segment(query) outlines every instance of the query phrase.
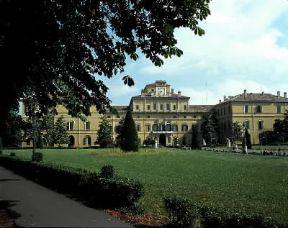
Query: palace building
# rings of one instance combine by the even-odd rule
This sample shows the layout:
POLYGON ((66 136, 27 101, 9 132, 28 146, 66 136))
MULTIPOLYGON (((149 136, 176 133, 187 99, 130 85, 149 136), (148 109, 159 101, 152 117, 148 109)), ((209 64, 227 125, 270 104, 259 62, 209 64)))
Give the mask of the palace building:
MULTIPOLYGON (((133 118, 138 132, 138 136, 141 144, 143 144, 145 139, 153 139, 163 146, 190 145, 192 136, 192 126, 201 123, 202 117, 214 108, 218 116, 220 131, 220 139, 230 138, 231 132, 231 126, 233 122, 238 122, 245 125, 250 132, 253 144, 259 144, 259 133, 272 129, 275 119, 283 119, 285 113, 288 106, 287 93, 282 97, 278 91, 276 95, 261 93, 247 93, 246 89, 244 93, 231 97, 224 97, 224 100, 215 105, 189 105, 190 97, 182 95, 181 91, 175 92, 173 88, 163 80, 157 80, 156 82, 145 86, 140 95, 132 97, 128 106, 112 106, 117 110, 117 114, 113 113, 107 113, 105 114, 113 129, 113 138, 116 139, 116 128, 125 116, 128 109, 132 110, 133 118)), ((86 122, 78 118, 73 118, 68 115, 68 111, 61 104, 57 108, 58 116, 63 116, 67 124, 67 128, 69 135, 69 147, 88 147, 96 145, 97 135, 97 131, 101 122, 101 114, 98 113, 95 106, 91 107, 91 115, 86 118, 86 122)))

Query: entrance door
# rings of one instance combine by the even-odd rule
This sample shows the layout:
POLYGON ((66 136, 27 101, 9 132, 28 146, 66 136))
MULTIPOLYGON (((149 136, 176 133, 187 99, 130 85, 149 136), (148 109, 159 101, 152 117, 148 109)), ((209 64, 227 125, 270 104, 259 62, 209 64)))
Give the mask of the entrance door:
POLYGON ((73 136, 71 134, 69 137, 69 144, 68 145, 69 147, 73 147, 75 143, 75 140, 73 136))
POLYGON ((159 144, 162 146, 166 146, 166 138, 165 134, 161 134, 160 136, 159 134, 159 144))

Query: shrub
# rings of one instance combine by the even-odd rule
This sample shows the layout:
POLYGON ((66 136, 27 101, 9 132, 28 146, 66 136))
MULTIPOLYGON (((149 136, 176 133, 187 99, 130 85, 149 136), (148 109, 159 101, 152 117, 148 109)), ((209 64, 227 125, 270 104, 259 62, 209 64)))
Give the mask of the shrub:
POLYGON ((34 152, 36 153, 33 153, 32 157, 32 161, 39 162, 43 161, 43 154, 39 152, 34 152))
POLYGON ((107 165, 102 167, 100 172, 100 176, 104 178, 110 179, 114 177, 114 172, 115 174, 114 167, 111 165, 107 165))
POLYGON ((276 223, 273 219, 269 217, 265 217, 261 215, 254 214, 250 215, 238 213, 232 213, 228 211, 217 209, 210 207, 197 205, 186 199, 173 197, 175 198, 164 198, 165 207, 169 215, 171 223, 174 227, 191 227, 200 226, 204 228, 224 228, 229 227, 244 228, 248 227, 252 228, 287 227, 287 224, 280 224, 276 223))
POLYGON ((169 215, 169 218, 173 227, 195 227, 200 217, 199 212, 197 207, 186 199, 178 198, 165 198, 164 201, 165 207, 169 215))
POLYGON ((36 163, 8 157, 9 156, 0 156, 0 164, 26 177, 55 190, 71 196, 85 202, 91 207, 106 208, 134 207, 140 198, 144 194, 143 185, 136 181, 126 178, 116 177, 109 179, 102 177, 96 173, 92 173, 82 169, 78 169, 56 165, 46 165, 42 163, 36 163))
POLYGON ((15 157, 16 156, 15 152, 11 152, 10 155, 11 157, 15 157))

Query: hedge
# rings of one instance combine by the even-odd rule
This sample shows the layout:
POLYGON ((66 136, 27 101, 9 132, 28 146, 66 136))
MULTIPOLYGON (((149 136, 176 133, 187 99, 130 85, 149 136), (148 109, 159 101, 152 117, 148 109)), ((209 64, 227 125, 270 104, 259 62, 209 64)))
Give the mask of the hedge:
POLYGON ((201 205, 198 205, 186 199, 177 197, 171 197, 169 198, 164 198, 165 209, 167 210, 170 221, 170 225, 173 227, 186 227, 184 228, 192 227, 215 228, 228 228, 226 227, 245 228, 247 227, 252 228, 281 228, 288 227, 288 224, 280 224, 278 223, 270 217, 265 217, 261 215, 253 214, 252 215, 248 214, 232 213, 227 211, 201 205))
POLYGON ((105 166, 102 170, 102 175, 82 169, 71 168, 53 164, 46 164, 35 162, 21 160, 16 157, 2 156, 0 158, 0 164, 5 167, 17 173, 54 190, 71 196, 87 204, 92 207, 101 208, 112 208, 131 207, 135 206, 139 199, 144 194, 143 185, 136 181, 126 178, 124 178, 114 175, 114 170, 111 166, 105 166), (109 167, 109 175, 103 175, 107 169, 109 167))

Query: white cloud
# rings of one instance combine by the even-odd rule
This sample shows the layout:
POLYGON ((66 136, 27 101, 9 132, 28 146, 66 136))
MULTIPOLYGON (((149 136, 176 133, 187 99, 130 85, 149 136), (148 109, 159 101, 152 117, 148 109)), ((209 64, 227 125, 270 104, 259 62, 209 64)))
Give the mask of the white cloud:
MULTIPOLYGON (((178 46, 184 51, 184 55, 179 58, 166 59, 164 65, 160 68, 155 66, 143 57, 137 62, 128 65, 127 69, 135 78, 137 89, 131 90, 124 89, 123 93, 125 96, 132 95, 138 95, 140 90, 147 84, 160 79, 165 80, 177 90, 181 89, 183 95, 187 95, 191 97, 191 103, 196 104, 195 102, 205 104, 208 96, 208 103, 217 103, 219 99, 223 99, 223 95, 229 96, 241 93, 246 89, 251 92, 257 92, 261 90, 274 93, 278 90, 284 91, 288 81, 287 73, 288 71, 288 47, 279 46, 279 39, 285 39, 284 35, 286 31, 280 29, 282 26, 275 26, 275 22, 281 23, 281 17, 288 13, 288 1, 282 0, 264 0, 260 1, 242 0, 220 0, 222 1, 211 1, 211 15, 200 24, 206 31, 205 36, 199 37, 195 36, 189 29, 179 29, 175 31, 175 35, 178 40, 178 46), (208 81, 208 93, 203 86, 208 81), (138 91, 138 94, 131 94, 138 91)), ((123 88, 115 89, 120 92, 123 88)))

